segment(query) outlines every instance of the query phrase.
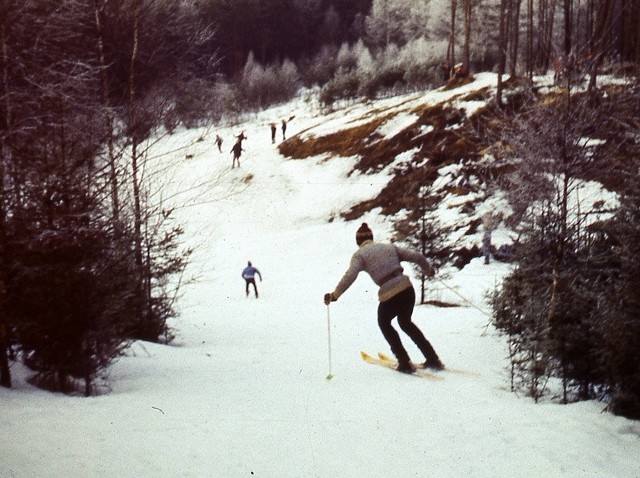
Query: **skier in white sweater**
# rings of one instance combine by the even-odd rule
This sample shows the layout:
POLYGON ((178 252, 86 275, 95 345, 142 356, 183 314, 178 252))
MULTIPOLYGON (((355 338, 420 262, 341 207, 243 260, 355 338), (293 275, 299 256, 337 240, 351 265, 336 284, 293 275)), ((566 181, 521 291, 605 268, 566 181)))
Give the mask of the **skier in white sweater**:
POLYGON ((398 362, 397 370, 407 373, 413 373, 415 368, 397 332, 391 324, 392 320, 397 316, 399 326, 414 342, 422 352, 426 360, 422 367, 438 370, 445 368, 432 346, 420 330, 412 321, 412 315, 415 302, 415 292, 409 277, 403 274, 401 261, 408 261, 419 265, 428 276, 433 276, 435 271, 423 255, 415 251, 388 244, 374 243, 373 234, 366 223, 363 223, 356 233, 356 239, 359 249, 353 254, 350 265, 333 292, 325 294, 324 299, 325 304, 335 301, 351 286, 361 271, 367 272, 379 287, 378 323, 382 332, 398 362))

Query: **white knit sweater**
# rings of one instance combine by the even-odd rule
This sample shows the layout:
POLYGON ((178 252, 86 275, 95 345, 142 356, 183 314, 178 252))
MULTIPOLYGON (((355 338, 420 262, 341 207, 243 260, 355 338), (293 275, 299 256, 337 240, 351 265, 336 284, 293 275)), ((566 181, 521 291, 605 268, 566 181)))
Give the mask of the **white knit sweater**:
POLYGON ((388 244, 376 243, 369 240, 360 245, 359 249, 353 254, 350 265, 334 291, 333 296, 337 299, 351 286, 361 271, 367 272, 375 283, 379 286, 378 295, 380 302, 387 301, 398 293, 411 287, 410 279, 404 274, 401 265, 401 261, 408 261, 419 265, 425 273, 430 273, 432 268, 426 258, 418 252, 388 244))

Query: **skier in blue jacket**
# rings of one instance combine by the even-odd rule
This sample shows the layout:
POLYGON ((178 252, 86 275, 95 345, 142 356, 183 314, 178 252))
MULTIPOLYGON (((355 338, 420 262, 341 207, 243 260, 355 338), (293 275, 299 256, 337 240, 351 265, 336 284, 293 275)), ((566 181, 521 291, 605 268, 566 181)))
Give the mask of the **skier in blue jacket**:
POLYGON ((356 232, 356 239, 359 249, 353 254, 350 265, 333 292, 325 294, 324 299, 325 304, 335 301, 353 284, 359 272, 366 271, 379 288, 378 324, 393 353, 398 361, 397 370, 407 373, 413 373, 415 368, 397 332, 391 324, 392 320, 397 317, 399 326, 413 341, 423 354, 426 360, 423 367, 441 371, 444 366, 430 343, 419 329, 411 320, 415 301, 415 292, 409 277, 403 274, 401 261, 407 261, 417 264, 429 276, 433 276, 435 271, 424 256, 418 252, 393 245, 373 242, 373 233, 365 222, 356 232))
POLYGON ((258 276, 262 282, 261 272, 257 268, 253 267, 251 261, 248 261, 247 267, 243 269, 242 274, 241 274, 246 283, 246 295, 248 298, 249 292, 249 285, 252 284, 254 289, 255 297, 258 298, 258 293, 256 284, 255 279, 255 275, 259 275, 258 276))

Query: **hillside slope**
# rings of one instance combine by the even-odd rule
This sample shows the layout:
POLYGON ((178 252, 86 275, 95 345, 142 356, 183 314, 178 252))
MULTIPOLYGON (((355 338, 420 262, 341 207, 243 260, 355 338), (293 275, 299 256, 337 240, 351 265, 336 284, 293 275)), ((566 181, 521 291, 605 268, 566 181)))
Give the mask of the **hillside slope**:
MULTIPOLYGON (((386 167, 371 175, 358 172, 359 157, 320 153, 299 161, 285 158, 271 142, 268 125, 275 119, 295 114, 291 134, 316 135, 321 127, 328 136, 348 128, 370 113, 370 105, 357 105, 322 119, 312 105, 301 102, 266 111, 248 122, 220 130, 227 142, 242 129, 248 137, 240 169, 232 169, 227 147, 219 154, 209 136, 198 142, 204 131, 185 131, 157 144, 156 180, 176 207, 190 246, 196 247, 189 273, 199 279, 184 286, 180 317, 173 324, 178 339, 171 347, 137 342, 112 369, 102 395, 90 399, 48 394, 27 384, 28 371, 15 365, 16 388, 1 391, 0 477, 301 477, 424 476, 449 477, 526 477, 639 476, 640 426, 635 422, 601 413, 602 405, 593 401, 572 405, 537 404, 508 391, 504 341, 488 324, 483 294, 507 272, 506 264, 485 265, 477 258, 445 279, 448 287, 437 293, 450 303, 461 300, 452 289, 478 307, 446 308, 417 306, 414 316, 447 365, 477 372, 472 376, 444 373, 443 381, 428 381, 365 364, 359 357, 360 350, 389 352, 376 323, 376 287, 363 275, 340 300, 326 309, 321 296, 335 286, 355 248, 354 233, 362 219, 370 223, 378 240, 388 240, 393 234, 392 222, 376 208, 364 211, 357 221, 345 221, 341 215, 355 205, 375 199, 392 179, 392 169, 401 165, 404 155, 391 159, 386 167), (260 299, 246 298, 240 272, 249 259, 261 270, 260 299), (329 354, 334 378, 328 382, 329 354)), ((425 106, 452 92, 437 92, 380 102, 375 109, 387 110, 400 102, 414 101, 425 106)), ((399 117, 396 122, 381 122, 378 130, 390 135, 406 126, 399 117)), ((488 87, 491 77, 468 86, 468 92, 488 87)), ((404 338, 412 357, 419 359, 418 351, 404 338)))
MULTIPOLYGON (((495 75, 481 72, 470 83, 454 84, 426 94, 420 92, 377 102, 360 103, 336 112, 280 145, 279 151, 288 158, 297 159, 326 155, 357 158, 352 174, 386 174, 391 178, 375 197, 354 204, 339 215, 346 220, 353 220, 374 209, 395 220, 396 239, 405 240, 420 220, 427 206, 455 209, 455 223, 446 222, 441 226, 449 231, 448 251, 449 261, 461 267, 480 254, 479 245, 483 217, 488 213, 500 215, 505 227, 516 229, 519 217, 508 217, 523 204, 509 204, 519 192, 508 190, 514 182, 527 181, 532 172, 518 165, 519 155, 526 155, 532 147, 556 157, 563 148, 549 135, 562 134, 560 124, 553 124, 566 108, 574 108, 588 96, 584 88, 576 87, 569 98, 563 85, 554 85, 551 77, 539 77, 532 88, 526 82, 510 81, 505 82, 504 107, 498 108, 495 101, 495 75), (542 141, 521 128, 534 128, 544 121, 551 122, 538 133, 542 141)), ((573 127, 584 129, 573 133, 592 146, 578 148, 577 154, 589 157, 571 173, 586 183, 594 182, 615 193, 621 190, 624 174, 622 167, 635 152, 633 138, 629 139, 617 121, 634 117, 633 89, 625 79, 603 78, 597 106, 587 109, 586 115, 599 113, 600 117, 582 118, 577 110, 573 127)), ((499 227, 496 246, 511 241, 514 235, 499 227)))

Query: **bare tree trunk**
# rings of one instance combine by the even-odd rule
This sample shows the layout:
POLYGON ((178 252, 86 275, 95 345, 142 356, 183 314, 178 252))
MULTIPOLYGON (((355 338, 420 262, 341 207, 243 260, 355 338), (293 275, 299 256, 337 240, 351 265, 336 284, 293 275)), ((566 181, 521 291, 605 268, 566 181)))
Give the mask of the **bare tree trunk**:
POLYGON ((548 59, 545 58, 545 34, 547 26, 546 24, 547 0, 538 0, 537 19, 537 31, 538 31, 536 47, 536 58, 535 63, 537 68, 543 71, 546 71, 548 64, 548 59))
POLYGON ((98 59, 101 70, 101 75, 103 103, 106 113, 107 139, 107 147, 112 208, 112 214, 114 222, 114 227, 118 228, 120 216, 119 189, 117 167, 117 160, 114 145, 114 118, 110 95, 110 89, 104 45, 104 35, 101 17, 101 8, 104 9, 108 0, 102 0, 101 7, 98 3, 98 0, 94 0, 94 11, 96 34, 98 59))
MULTIPOLYGON (((562 179, 562 189, 559 194, 559 229, 557 233, 554 263, 552 271, 552 288, 547 318, 548 324, 556 324, 556 331, 561 331, 561 336, 556 337, 560 344, 560 351, 564 348, 567 338, 563 327, 557 324, 561 320, 558 316, 563 293, 565 288, 565 273, 564 269, 565 257, 568 239, 568 205, 570 181, 570 165, 574 159, 570 156, 568 143, 569 139, 567 131, 570 126, 569 122, 572 118, 571 111, 572 110, 570 88, 568 87, 565 122, 563 126, 562 141, 560 154, 562 163, 561 175, 562 179)), ((563 386, 567 376, 564 369, 562 374, 563 386)), ((563 367, 565 363, 565 357, 560 357, 563 367)))
POLYGON ((515 78, 517 74, 517 66, 519 50, 520 26, 520 22, 521 0, 512 0, 512 13, 510 25, 511 35, 510 73, 510 76, 515 78))
POLYGON ((597 73, 604 59, 605 53, 607 48, 606 41, 611 25, 613 13, 614 0, 599 0, 599 4, 597 12, 594 36, 594 58, 592 62, 592 66, 588 88, 589 93, 593 95, 596 91, 597 73))
POLYGON ((509 0, 501 0, 499 16, 499 44, 498 73, 497 90, 496 97, 497 103, 501 108, 503 105, 502 99, 503 87, 503 75, 505 74, 507 47, 506 31, 507 25, 507 20, 509 0))
POLYGON ((463 63, 467 71, 470 72, 470 46, 471 36, 472 14, 472 0, 464 0, 463 8, 464 10, 464 34, 463 57, 463 63))
MULTIPOLYGON (((10 151, 6 143, 6 135, 12 124, 12 106, 8 92, 9 86, 9 58, 7 42, 6 17, 3 15, 0 21, 0 45, 2 56, 2 90, 4 101, 4 131, 0 130, 0 385, 4 387, 11 387, 12 382, 9 364, 9 320, 6 306, 7 280, 6 224, 7 216, 4 178, 5 180, 5 166, 9 160, 10 151)), ((0 10, 7 12, 5 1, 1 0, 0 5, 0 10)))
POLYGON ((588 50, 589 54, 593 54, 594 48, 594 23, 595 19, 594 4, 594 0, 588 0, 586 9, 585 30, 585 35, 587 39, 586 44, 587 42, 588 50))
POLYGON ((564 53, 567 57, 572 53, 573 29, 573 0, 564 0, 564 53))
POLYGON ((533 79, 534 70, 535 66, 533 49, 534 27, 534 7, 533 0, 527 0, 527 37, 526 60, 526 74, 530 81, 534 80, 533 79))
MULTIPOLYGON (((640 31, 637 29, 635 29, 633 34, 635 35, 634 51, 634 60, 637 65, 640 65, 640 31)), ((632 14, 632 24, 639 25, 640 23, 640 5, 637 1, 632 4, 633 13, 632 14)))
POLYGON ((133 20, 133 32, 132 47, 129 66, 128 90, 129 96, 129 133, 131 141, 131 167, 134 208, 134 229, 133 233, 134 249, 134 260, 136 272, 136 300, 136 318, 142 330, 144 319, 144 296, 143 275, 142 218, 142 211, 140 187, 140 178, 138 150, 139 143, 137 117, 136 72, 136 63, 138 58, 141 10, 139 0, 134 3, 133 20))
POLYGON ((449 40, 449 44, 448 59, 450 60, 450 64, 452 68, 454 67, 456 62, 455 57, 455 32, 456 26, 457 4, 457 0, 451 0, 450 34, 449 40))
POLYGON ((551 62, 553 33, 557 0, 540 0, 538 12, 538 60, 537 64, 539 69, 546 71, 549 69, 551 62))

